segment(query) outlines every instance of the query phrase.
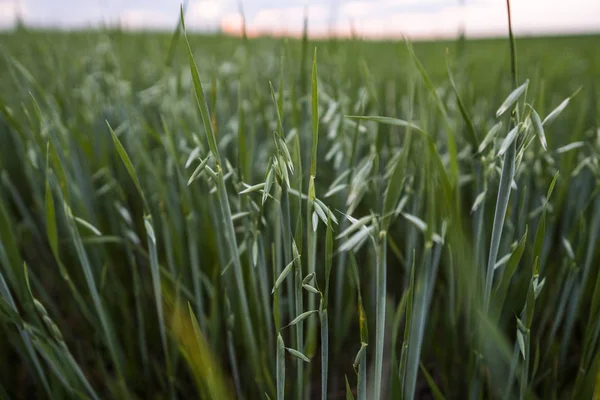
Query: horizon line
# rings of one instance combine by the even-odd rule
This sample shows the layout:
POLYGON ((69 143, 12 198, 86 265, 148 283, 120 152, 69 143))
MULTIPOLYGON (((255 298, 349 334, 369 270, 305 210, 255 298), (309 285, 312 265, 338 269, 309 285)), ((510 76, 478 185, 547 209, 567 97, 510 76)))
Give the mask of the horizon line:
MULTIPOLYGON (((115 23, 98 22, 94 23, 73 24, 69 25, 49 23, 50 24, 17 22, 9 26, 0 27, 0 33, 15 32, 22 28, 33 31, 77 32, 112 31, 121 31, 131 33, 157 33, 164 34, 173 33, 176 26, 169 28, 165 26, 129 27, 119 22, 115 23)), ((408 38, 412 40, 425 40, 440 41, 458 39, 461 35, 460 30, 453 33, 434 33, 430 34, 422 33, 413 34, 398 32, 391 32, 376 34, 372 33, 364 33, 357 29, 353 32, 343 31, 332 31, 328 29, 316 32, 308 30, 307 35, 309 39, 318 40, 336 39, 347 40, 356 39, 374 41, 396 41, 408 38)), ((596 30, 583 29, 557 30, 535 30, 514 33, 516 38, 542 38, 584 36, 600 36, 600 27, 596 30)), ((246 37, 253 39, 264 38, 285 39, 301 39, 305 35, 302 31, 274 29, 252 29, 246 31, 246 37)), ((244 32, 237 29, 210 28, 188 27, 187 31, 195 35, 218 36, 225 36, 233 38, 242 38, 244 32)), ((487 39, 499 39, 507 37, 508 32, 493 31, 461 32, 467 40, 487 39)))

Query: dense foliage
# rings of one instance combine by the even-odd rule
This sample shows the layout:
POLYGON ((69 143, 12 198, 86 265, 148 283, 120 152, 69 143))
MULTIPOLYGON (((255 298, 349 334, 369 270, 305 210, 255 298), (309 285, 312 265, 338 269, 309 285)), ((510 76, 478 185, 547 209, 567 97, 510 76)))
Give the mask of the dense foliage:
POLYGON ((510 43, 505 39, 419 43, 337 40, 321 41, 208 37, 175 35, 113 31, 65 33, 21 30, 0 35, 0 355, 0 398, 284 398, 492 398, 592 398, 600 365, 597 348, 600 335, 600 280, 597 245, 600 231, 600 177, 598 36, 516 39, 516 76, 511 75, 510 43))

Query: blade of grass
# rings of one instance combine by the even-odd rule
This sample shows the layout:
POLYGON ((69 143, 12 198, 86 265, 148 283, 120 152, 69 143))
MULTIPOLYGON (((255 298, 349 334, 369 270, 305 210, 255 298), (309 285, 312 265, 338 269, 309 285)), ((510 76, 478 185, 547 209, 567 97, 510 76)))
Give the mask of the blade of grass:
POLYGON ((375 364, 373 375, 374 376, 373 391, 373 398, 377 399, 381 398, 381 393, 383 381, 384 336, 385 332, 386 299, 387 263, 387 232, 382 230, 379 234, 376 277, 376 333, 375 364))
MULTIPOLYGON (((223 234, 231 256, 234 262, 234 268, 233 268, 236 288, 239 294, 239 299, 242 317, 242 323, 247 339, 246 346, 249 353, 249 359, 253 367, 253 373, 258 374, 262 369, 260 366, 256 341, 253 325, 251 321, 249 308, 238 249, 235 230, 232 220, 232 215, 222 170, 221 165, 221 160, 206 100, 193 55, 187 36, 182 12, 180 12, 183 31, 188 54, 189 64, 193 79, 198 109, 199 109, 211 151, 216 162, 217 193, 221 212, 224 218, 224 227, 223 234)), ((261 376, 256 376, 258 386, 262 389, 263 381, 261 376)))

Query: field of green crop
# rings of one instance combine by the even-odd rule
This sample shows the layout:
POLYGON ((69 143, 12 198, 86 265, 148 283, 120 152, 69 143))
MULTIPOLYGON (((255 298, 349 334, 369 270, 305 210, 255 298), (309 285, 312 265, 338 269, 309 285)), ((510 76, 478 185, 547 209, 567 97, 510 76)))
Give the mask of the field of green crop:
POLYGON ((514 58, 509 39, 427 42, 238 38, 159 33, 22 31, 0 33, 0 399, 63 398, 118 399, 431 399, 590 399, 600 395, 600 283, 598 242, 600 233, 600 37, 517 38, 514 58))

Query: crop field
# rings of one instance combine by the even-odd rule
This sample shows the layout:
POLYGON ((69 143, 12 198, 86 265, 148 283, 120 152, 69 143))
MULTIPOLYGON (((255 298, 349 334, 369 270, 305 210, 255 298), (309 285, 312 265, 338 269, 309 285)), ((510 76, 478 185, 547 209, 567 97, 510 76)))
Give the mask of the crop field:
POLYGON ((524 38, 499 39, 410 42, 402 40, 241 38, 186 33, 181 23, 173 34, 108 30, 63 32, 21 29, 0 33, 0 399, 52 398, 129 399, 575 399, 600 398, 600 195, 600 36, 524 38))

